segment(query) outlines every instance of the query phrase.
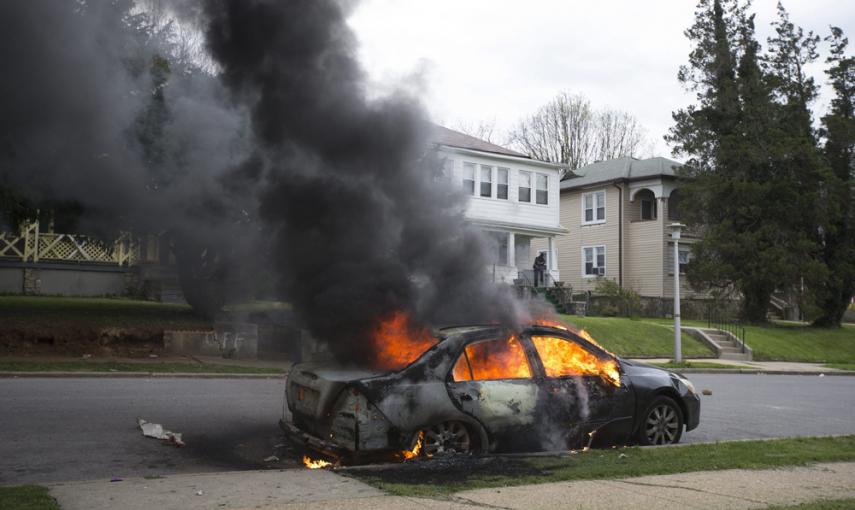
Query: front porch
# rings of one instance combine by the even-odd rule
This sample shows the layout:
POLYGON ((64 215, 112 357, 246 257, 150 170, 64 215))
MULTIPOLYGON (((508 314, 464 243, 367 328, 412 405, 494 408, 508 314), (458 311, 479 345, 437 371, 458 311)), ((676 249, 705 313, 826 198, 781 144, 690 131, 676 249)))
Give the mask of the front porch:
POLYGON ((492 244, 491 249, 493 259, 488 267, 492 280, 496 283, 515 284, 521 283, 526 286, 549 287, 553 286, 555 281, 559 281, 559 272, 557 267, 554 235, 545 235, 540 232, 525 231, 519 230, 487 230, 486 232, 492 244), (533 268, 536 257, 543 252, 546 260, 546 268, 543 275, 543 281, 535 282, 535 272, 533 268))

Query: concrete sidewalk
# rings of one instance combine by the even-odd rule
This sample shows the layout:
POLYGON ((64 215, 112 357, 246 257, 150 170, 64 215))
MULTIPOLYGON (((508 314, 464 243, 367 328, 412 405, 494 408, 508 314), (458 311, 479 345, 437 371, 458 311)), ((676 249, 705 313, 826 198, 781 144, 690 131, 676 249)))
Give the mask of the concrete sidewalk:
POLYGON ((551 483, 536 485, 463 491, 440 499, 389 496, 360 482, 323 470, 306 470, 262 471, 173 476, 155 480, 135 479, 112 483, 107 481, 55 484, 49 488, 63 510, 96 510, 120 508, 131 510, 208 509, 259 509, 270 510, 313 509, 324 510, 497 508, 526 510, 565 508, 600 510, 646 506, 661 509, 749 509, 801 503, 823 499, 855 498, 855 463, 828 463, 809 466, 768 470, 724 470, 619 479, 551 483))
MULTIPOLYGON (((688 362, 715 363, 726 365, 732 365, 737 368, 726 369, 712 368, 689 368, 671 369, 679 372, 692 373, 766 373, 770 374, 811 375, 825 374, 830 375, 855 375, 855 371, 850 371, 826 367, 823 363, 789 362, 767 361, 744 361, 703 358, 684 359, 688 362)), ((657 358, 653 359, 633 359, 632 361, 649 364, 658 363, 666 363, 672 360, 667 358, 657 358)))

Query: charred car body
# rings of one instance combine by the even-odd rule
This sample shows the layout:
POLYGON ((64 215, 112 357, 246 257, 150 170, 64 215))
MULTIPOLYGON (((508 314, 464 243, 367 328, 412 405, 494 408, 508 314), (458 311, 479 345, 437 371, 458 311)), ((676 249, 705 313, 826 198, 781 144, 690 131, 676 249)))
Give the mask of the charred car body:
POLYGON ((582 447, 592 444, 666 444, 678 442, 684 429, 688 431, 699 425, 700 401, 691 383, 679 374, 617 358, 574 331, 561 328, 534 325, 518 333, 498 326, 451 327, 437 331, 435 344, 405 368, 392 372, 344 369, 309 363, 294 366, 286 384, 287 411, 279 424, 293 438, 320 452, 348 458, 414 450, 430 455, 446 452, 478 453, 527 450, 553 450, 582 447))

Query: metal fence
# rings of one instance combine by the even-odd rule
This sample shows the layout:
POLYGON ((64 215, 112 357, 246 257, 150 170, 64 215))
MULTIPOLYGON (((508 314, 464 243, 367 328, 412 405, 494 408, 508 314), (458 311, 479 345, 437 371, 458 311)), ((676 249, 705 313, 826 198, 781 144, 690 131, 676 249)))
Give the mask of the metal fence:
POLYGON ((742 353, 746 353, 745 337, 746 339, 746 329, 738 319, 734 319, 726 318, 710 310, 707 317, 708 328, 713 329, 717 329, 729 335, 736 340, 737 345, 740 349, 742 353))

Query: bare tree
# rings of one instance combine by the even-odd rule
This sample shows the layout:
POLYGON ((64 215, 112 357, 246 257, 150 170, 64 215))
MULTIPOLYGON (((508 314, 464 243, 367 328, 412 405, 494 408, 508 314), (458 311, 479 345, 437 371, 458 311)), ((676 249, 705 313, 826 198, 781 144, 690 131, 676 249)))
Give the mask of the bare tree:
POLYGON ((596 119, 594 161, 598 161, 612 159, 625 156, 637 156, 645 148, 646 130, 635 117, 628 113, 616 110, 607 109, 598 113, 596 119))
POLYGON ((496 136, 496 127, 495 118, 491 121, 481 121, 474 123, 461 120, 457 122, 454 129, 461 132, 488 142, 491 143, 498 143, 495 138, 496 136))
POLYGON ((532 115, 520 121, 509 133, 512 146, 536 159, 565 164, 571 171, 596 161, 618 157, 636 155, 648 146, 646 132, 635 117, 628 113, 614 110, 595 111, 586 97, 580 94, 573 95, 567 92, 562 92, 532 115))
POLYGON ((558 163, 567 164, 569 168, 574 169, 585 164, 591 158, 594 123, 594 116, 590 103, 584 96, 561 93, 531 116, 521 121, 510 131, 510 140, 513 146, 537 159, 558 163))

